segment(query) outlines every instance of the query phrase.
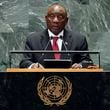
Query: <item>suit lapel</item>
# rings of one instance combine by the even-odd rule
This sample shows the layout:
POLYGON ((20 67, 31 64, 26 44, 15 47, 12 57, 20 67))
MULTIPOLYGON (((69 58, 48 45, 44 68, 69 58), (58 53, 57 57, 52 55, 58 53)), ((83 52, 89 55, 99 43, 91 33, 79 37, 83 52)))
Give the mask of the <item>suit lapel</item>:
POLYGON ((41 41, 41 46, 42 50, 50 50, 51 49, 51 45, 50 45, 48 32, 46 29, 43 33, 42 32, 40 43, 41 41))
POLYGON ((67 50, 70 50, 72 44, 71 37, 72 37, 71 33, 67 30, 65 28, 64 33, 63 40, 64 42, 62 46, 62 50, 66 50, 67 47, 67 50), (66 48, 64 47, 66 46, 66 48), (65 43, 65 46, 64 45, 65 43))
MULTIPOLYGON (((71 36, 70 32, 65 29, 64 32, 63 40, 62 45, 62 51, 69 50, 71 49, 72 42, 71 41, 71 36)), ((61 57, 63 59, 67 59, 67 57, 68 59, 67 54, 62 54, 61 57)))
MULTIPOLYGON (((43 33, 41 37, 41 46, 42 50, 52 50, 51 42, 50 41, 47 29, 43 32, 43 33)), ((46 53, 45 58, 53 58, 55 57, 51 54, 47 54, 46 53)))

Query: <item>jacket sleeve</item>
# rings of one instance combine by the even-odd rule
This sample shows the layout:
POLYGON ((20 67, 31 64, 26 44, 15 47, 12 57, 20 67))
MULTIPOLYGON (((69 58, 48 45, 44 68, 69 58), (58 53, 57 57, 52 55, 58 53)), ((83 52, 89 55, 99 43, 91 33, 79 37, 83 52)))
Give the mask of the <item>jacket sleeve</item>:
MULTIPOLYGON (((20 62, 19 67, 22 68, 28 68, 33 62, 33 57, 32 53, 24 53, 23 56, 22 60, 20 62)), ((31 44, 31 40, 30 37, 27 37, 25 45, 25 49, 23 49, 27 51, 32 50, 32 48, 30 44, 31 44)))
MULTIPOLYGON (((90 65, 93 65, 93 62, 90 57, 90 53, 80 53, 79 57, 80 56, 79 60, 80 58, 80 65, 81 63, 83 68, 84 66, 84 68, 90 65)), ((88 46, 88 44, 86 38, 85 36, 81 42, 79 49, 79 50, 84 51, 89 51, 88 46)))

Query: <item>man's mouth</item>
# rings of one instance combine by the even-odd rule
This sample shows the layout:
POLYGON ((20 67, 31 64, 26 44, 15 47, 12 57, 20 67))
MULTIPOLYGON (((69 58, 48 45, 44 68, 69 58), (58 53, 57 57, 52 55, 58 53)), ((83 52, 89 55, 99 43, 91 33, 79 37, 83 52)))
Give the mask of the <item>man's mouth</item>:
POLYGON ((59 29, 59 26, 53 26, 52 28, 56 30, 59 29))

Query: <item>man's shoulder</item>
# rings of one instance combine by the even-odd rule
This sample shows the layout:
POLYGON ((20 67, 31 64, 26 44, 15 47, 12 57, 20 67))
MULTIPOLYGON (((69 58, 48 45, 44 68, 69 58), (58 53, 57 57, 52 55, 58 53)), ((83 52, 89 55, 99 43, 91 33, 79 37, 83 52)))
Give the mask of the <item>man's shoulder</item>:
POLYGON ((31 32, 28 34, 27 39, 39 39, 40 38, 46 34, 46 30, 41 31, 37 32, 38 31, 31 32))
POLYGON ((65 29, 65 31, 66 35, 70 36, 74 38, 85 38, 85 34, 84 36, 82 33, 74 31, 75 30, 71 30, 65 29))

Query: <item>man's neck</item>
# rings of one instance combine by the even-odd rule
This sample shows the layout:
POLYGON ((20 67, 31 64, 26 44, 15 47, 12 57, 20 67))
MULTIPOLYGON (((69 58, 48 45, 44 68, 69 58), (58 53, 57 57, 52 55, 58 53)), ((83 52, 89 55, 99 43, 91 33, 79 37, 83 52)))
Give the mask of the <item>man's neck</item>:
MULTIPOLYGON (((57 36, 53 33, 48 29, 49 38, 50 37, 52 37, 57 36)), ((57 35, 58 37, 62 36, 62 38, 64 34, 64 30, 63 30, 57 35)))

